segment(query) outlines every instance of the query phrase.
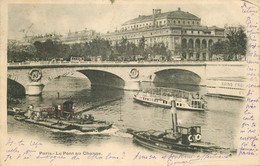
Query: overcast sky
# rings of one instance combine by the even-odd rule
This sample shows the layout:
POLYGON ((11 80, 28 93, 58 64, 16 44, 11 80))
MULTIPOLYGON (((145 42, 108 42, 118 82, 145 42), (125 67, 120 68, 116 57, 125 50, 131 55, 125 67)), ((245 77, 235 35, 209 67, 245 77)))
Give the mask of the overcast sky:
POLYGON ((224 27, 225 24, 234 25, 244 24, 243 16, 241 13, 241 9, 242 1, 219 1, 215 2, 211 1, 203 1, 205 3, 200 3, 201 1, 187 1, 183 0, 180 2, 167 2, 161 3, 152 1, 145 3, 141 3, 136 1, 122 2, 117 1, 112 4, 108 1, 104 1, 101 3, 61 4, 8 4, 8 38, 14 39, 21 38, 24 34, 21 29, 27 29, 32 25, 27 35, 38 34, 42 34, 54 32, 62 34, 67 33, 70 29, 72 32, 83 30, 86 28, 95 30, 102 33, 115 30, 117 28, 119 29, 121 24, 130 19, 137 17, 140 15, 148 15, 152 14, 152 9, 159 8, 164 12, 177 10, 179 6, 181 10, 189 12, 201 18, 203 25, 211 26, 215 25, 219 27, 224 27))

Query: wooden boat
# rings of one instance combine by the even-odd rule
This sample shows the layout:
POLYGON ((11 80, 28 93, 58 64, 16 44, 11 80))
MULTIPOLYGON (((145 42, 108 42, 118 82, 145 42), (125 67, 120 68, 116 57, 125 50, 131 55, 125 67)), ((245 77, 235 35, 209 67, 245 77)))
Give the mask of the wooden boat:
POLYGON ((177 116, 175 104, 175 101, 173 101, 172 114, 172 121, 173 127, 172 129, 168 129, 164 131, 157 131, 153 130, 143 131, 137 131, 130 129, 127 130, 127 132, 133 135, 133 141, 136 143, 140 144, 142 146, 153 149, 161 150, 173 153, 176 153, 176 151, 189 152, 223 152, 227 151, 227 148, 222 148, 211 143, 202 142, 201 137, 202 139, 201 132, 201 127, 199 126, 181 126, 177 125, 177 116))
POLYGON ((27 118, 25 116, 21 115, 14 115, 14 119, 18 120, 19 121, 23 121, 27 118))
POLYGON ((27 112, 25 111, 20 108, 15 107, 11 108, 13 107, 8 107, 7 111, 8 115, 23 115, 27 112))

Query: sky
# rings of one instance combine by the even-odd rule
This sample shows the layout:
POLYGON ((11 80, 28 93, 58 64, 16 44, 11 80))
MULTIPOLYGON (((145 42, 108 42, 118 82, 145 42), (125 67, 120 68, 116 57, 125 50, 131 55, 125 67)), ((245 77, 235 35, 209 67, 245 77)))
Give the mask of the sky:
POLYGON ((141 1, 116 1, 112 4, 108 1, 102 0, 102 1, 83 3, 38 3, 29 3, 25 4, 19 3, 8 4, 8 39, 19 39, 23 37, 25 32, 28 30, 28 35, 35 35, 56 32, 54 33, 64 34, 69 32, 85 30, 85 28, 94 30, 98 32, 105 33, 108 31, 113 31, 117 28, 120 29, 121 24, 131 19, 138 17, 138 15, 152 15, 152 9, 162 9, 162 12, 172 11, 177 10, 179 6, 182 10, 193 14, 201 18, 203 25, 212 26, 224 27, 225 24, 232 25, 243 25, 244 23, 242 18, 241 9, 242 1, 234 1, 230 0, 226 1, 222 0, 216 1, 212 0, 194 1, 189 0, 175 1, 141 1))

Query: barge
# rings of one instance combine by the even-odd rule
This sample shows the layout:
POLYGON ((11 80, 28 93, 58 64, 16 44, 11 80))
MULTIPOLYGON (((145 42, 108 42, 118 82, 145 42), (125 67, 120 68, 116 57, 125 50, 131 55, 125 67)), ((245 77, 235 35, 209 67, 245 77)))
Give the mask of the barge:
POLYGON ((111 128, 113 124, 105 121, 95 120, 93 116, 90 114, 75 113, 74 110, 74 104, 73 102, 69 100, 63 101, 59 99, 58 99, 53 103, 51 108, 36 108, 32 105, 29 106, 27 112, 23 115, 18 115, 14 116, 15 119, 19 121, 23 121, 28 123, 46 127, 48 128, 62 130, 71 130, 73 129, 78 130, 82 132, 100 132, 111 128))

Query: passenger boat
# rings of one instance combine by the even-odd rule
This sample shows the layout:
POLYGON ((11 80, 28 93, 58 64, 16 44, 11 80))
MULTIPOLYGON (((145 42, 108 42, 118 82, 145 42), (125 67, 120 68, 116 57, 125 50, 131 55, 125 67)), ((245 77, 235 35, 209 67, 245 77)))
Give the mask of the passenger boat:
POLYGON ((173 100, 176 101, 176 108, 184 110, 190 110, 199 111, 203 111, 205 108, 206 107, 205 102, 202 97, 199 96, 198 92, 191 92, 169 88, 162 88, 169 92, 175 91, 175 93, 167 93, 166 95, 160 94, 162 95, 159 95, 153 92, 152 93, 146 92, 148 93, 140 92, 133 97, 134 101, 139 102, 145 104, 149 104, 167 108, 171 108, 171 103, 173 100))
POLYGON ((153 149, 166 151, 168 152, 175 153, 179 151, 188 152, 225 152, 230 149, 226 148, 222 148, 211 143, 203 142, 202 143, 201 128, 200 126, 183 126, 177 125, 177 117, 175 101, 172 101, 173 105, 171 110, 172 118, 172 123, 173 127, 172 129, 168 129, 164 131, 157 131, 153 130, 143 131, 137 131, 130 129, 127 130, 127 132, 133 135, 133 141, 136 143, 140 144, 142 146, 153 149))
POLYGON ((63 130, 71 130, 73 129, 78 130, 84 132, 100 132, 104 130, 108 129, 112 127, 112 123, 111 123, 104 121, 94 120, 93 116, 89 114, 84 115, 80 113, 81 114, 74 113, 74 109, 73 102, 69 100, 64 101, 59 99, 56 99, 53 103, 51 108, 34 108, 34 106, 30 105, 26 113, 26 114, 13 117, 15 118, 15 119, 20 121, 24 121, 28 123, 42 126, 54 129, 63 130))
POLYGON ((222 77, 220 78, 212 78, 207 80, 207 95, 211 96, 215 96, 219 97, 237 99, 244 99, 246 95, 246 79, 241 77, 232 77, 224 78, 226 77, 222 77))

